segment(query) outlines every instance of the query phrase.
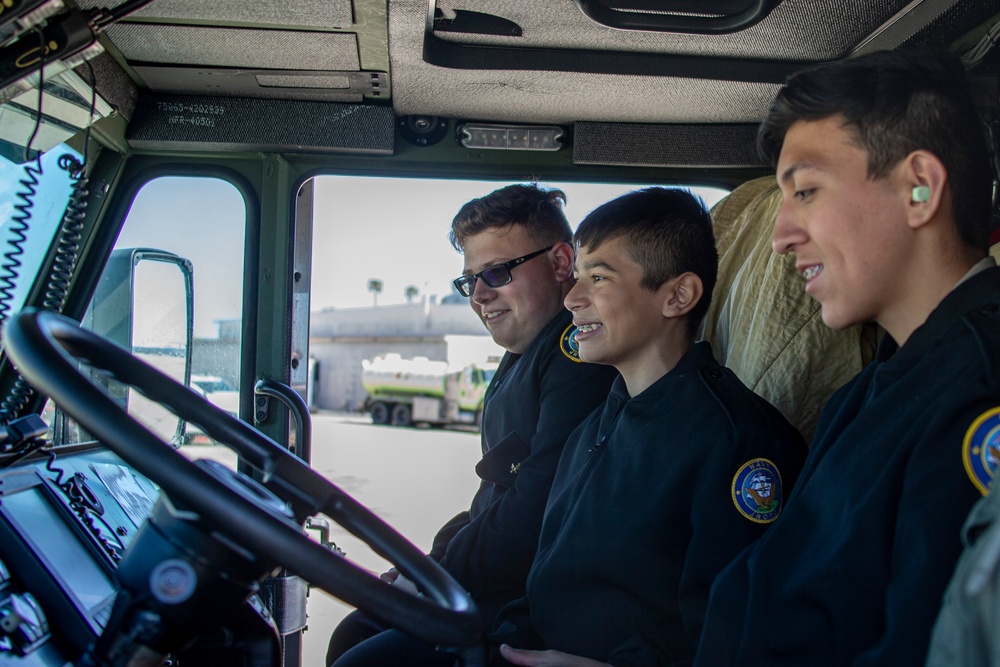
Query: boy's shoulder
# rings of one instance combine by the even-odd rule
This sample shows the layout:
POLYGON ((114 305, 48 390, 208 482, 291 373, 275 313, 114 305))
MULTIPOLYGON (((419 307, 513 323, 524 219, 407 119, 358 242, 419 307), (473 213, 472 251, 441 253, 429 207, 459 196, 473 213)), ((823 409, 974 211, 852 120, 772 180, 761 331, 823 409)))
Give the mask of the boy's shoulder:
POLYGON ((702 386, 719 400, 725 403, 733 402, 738 405, 763 403, 771 405, 752 391, 743 382, 732 370, 720 363, 715 357, 710 344, 704 341, 697 342, 694 349, 697 353, 696 362, 697 375, 702 386))
MULTIPOLYGON (((1000 373, 995 372, 1000 365, 1000 268, 992 267, 969 278, 948 294, 927 319, 910 337, 901 348, 890 338, 882 339, 876 354, 876 361, 885 362, 898 373, 904 371, 912 377, 928 378, 934 383, 959 375, 971 382, 974 377, 992 387, 1000 386, 1000 373)), ((865 369, 858 379, 873 376, 873 365, 865 369)))
POLYGON ((793 440, 801 440, 801 434, 776 407, 745 385, 735 372, 712 359, 701 364, 698 370, 698 377, 702 386, 713 398, 732 426, 745 431, 757 428, 766 429, 793 440))
POLYGON ((982 297, 964 316, 964 324, 977 339, 982 341, 984 348, 977 351, 996 362, 993 357, 1000 346, 1000 267, 989 272, 984 282, 988 282, 994 289, 982 297))

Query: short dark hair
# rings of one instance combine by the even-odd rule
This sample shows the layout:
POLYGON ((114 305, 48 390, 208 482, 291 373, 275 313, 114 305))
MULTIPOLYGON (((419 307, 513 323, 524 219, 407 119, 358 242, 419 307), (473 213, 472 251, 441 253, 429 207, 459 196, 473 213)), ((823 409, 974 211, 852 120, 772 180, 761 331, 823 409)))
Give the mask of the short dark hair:
POLYGON ((710 213, 701 199, 684 189, 652 187, 628 193, 602 205, 587 215, 578 228, 574 237, 575 246, 593 251, 606 241, 621 239, 629 255, 643 270, 642 286, 653 291, 674 277, 686 272, 694 273, 702 282, 704 291, 699 301, 688 314, 687 325, 691 337, 695 335, 709 307, 718 272, 718 256, 710 213))
POLYGON ((496 190, 485 196, 467 202, 459 211, 453 220, 449 239, 456 250, 463 251, 466 241, 473 236, 490 229, 522 227, 539 246, 550 245, 560 241, 571 242, 572 231, 563 209, 567 197, 561 190, 540 188, 536 183, 510 185, 496 190))
POLYGON ((936 49, 921 49, 875 52, 857 58, 815 67, 793 75, 777 96, 758 132, 758 146, 762 156, 776 166, 787 131, 797 121, 816 121, 840 115, 857 145, 869 153, 868 177, 874 180, 884 176, 913 150, 928 150, 939 158, 947 170, 953 200, 952 211, 961 240, 973 248, 985 250, 988 246, 992 197, 992 172, 984 127, 978 115, 969 78, 958 57, 936 49))

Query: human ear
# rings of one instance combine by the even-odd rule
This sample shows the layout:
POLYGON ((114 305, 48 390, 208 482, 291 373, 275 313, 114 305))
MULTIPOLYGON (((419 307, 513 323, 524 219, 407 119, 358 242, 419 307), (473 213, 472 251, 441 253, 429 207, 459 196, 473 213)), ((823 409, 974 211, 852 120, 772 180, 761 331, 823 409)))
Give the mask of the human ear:
POLYGON ((668 281, 665 285, 667 292, 663 308, 663 316, 670 318, 679 317, 685 315, 695 307, 703 295, 704 287, 700 278, 694 273, 686 272, 668 281))
POLYGON ((902 178, 903 197, 907 200, 907 223, 913 229, 917 229, 933 219, 942 208, 942 202, 945 196, 945 188, 948 187, 947 171, 940 159, 934 154, 925 150, 918 150, 913 152, 904 159, 902 178))
POLYGON ((551 259, 556 278, 558 282, 565 282, 572 279, 573 274, 574 256, 572 247, 566 242, 557 242, 551 251, 551 259))

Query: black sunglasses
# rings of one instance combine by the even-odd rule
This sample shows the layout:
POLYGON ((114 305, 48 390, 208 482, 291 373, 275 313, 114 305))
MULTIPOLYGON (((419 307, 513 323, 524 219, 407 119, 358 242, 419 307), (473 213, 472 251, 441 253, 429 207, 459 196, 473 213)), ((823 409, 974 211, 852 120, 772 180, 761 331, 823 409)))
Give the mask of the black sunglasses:
POLYGON ((465 297, 471 296, 477 280, 481 278, 489 287, 496 288, 510 283, 512 279, 511 270, 515 267, 550 250, 554 245, 550 246, 515 259, 488 267, 478 273, 461 276, 453 281, 455 287, 465 297))

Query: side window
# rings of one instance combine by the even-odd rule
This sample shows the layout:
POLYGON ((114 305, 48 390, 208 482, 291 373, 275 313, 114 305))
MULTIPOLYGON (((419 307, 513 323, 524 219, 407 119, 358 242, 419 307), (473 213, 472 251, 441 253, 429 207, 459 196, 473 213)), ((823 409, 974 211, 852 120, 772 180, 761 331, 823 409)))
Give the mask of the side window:
MULTIPOLYGON (((246 206, 242 196, 230 182, 214 178, 162 177, 145 184, 134 200, 84 324, 131 348, 134 354, 181 382, 188 374, 191 387, 223 409, 238 415, 239 400, 246 206), (193 334, 189 342, 186 328, 188 301, 193 298, 193 334), (189 371, 183 364, 189 344, 191 364, 189 371), (114 308, 106 308, 107 299, 117 300, 114 308)), ((193 425, 178 425, 178 419, 134 393, 111 387, 112 395, 120 395, 130 412, 160 436, 173 444, 213 444, 193 425)))

